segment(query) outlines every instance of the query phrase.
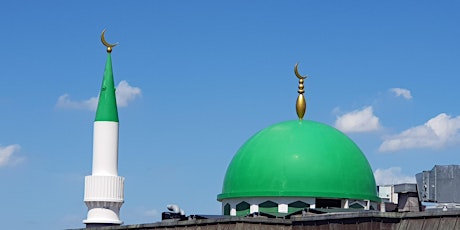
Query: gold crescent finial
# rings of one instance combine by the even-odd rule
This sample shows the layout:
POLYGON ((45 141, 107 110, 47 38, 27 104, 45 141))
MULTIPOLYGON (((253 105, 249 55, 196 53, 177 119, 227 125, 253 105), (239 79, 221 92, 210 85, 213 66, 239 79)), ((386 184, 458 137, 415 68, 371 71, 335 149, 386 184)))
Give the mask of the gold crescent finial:
POLYGON ((306 101, 304 95, 303 95, 305 91, 304 90, 304 79, 305 79, 309 76, 301 76, 298 72, 298 64, 297 62, 294 68, 294 72, 297 77, 299 80, 298 92, 299 94, 296 103, 296 110, 299 120, 302 120, 305 114, 306 110, 306 101))
POLYGON ((301 76, 298 71, 298 63, 296 63, 294 69, 295 75, 300 79, 305 79, 309 76, 301 76))
POLYGON ((104 36, 105 36, 106 29, 105 28, 102 32, 101 37, 101 41, 103 44, 103 45, 107 47, 107 51, 109 54, 112 50, 112 48, 116 46, 117 44, 118 46, 118 43, 112 44, 111 44, 106 41, 104 36))

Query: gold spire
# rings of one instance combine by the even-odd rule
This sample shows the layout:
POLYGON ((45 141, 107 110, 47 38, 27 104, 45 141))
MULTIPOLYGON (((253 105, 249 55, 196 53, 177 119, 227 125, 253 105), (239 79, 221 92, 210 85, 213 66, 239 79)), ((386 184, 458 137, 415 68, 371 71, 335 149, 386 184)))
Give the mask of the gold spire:
POLYGON ((112 52, 112 48, 116 46, 117 44, 118 46, 118 43, 112 44, 111 44, 106 41, 104 36, 105 34, 106 29, 105 28, 102 32, 101 37, 101 41, 104 45, 105 46, 107 47, 107 52, 110 53, 112 52))
POLYGON ((294 68, 294 72, 297 77, 299 80, 298 92, 299 94, 297 98, 296 105, 296 110, 299 120, 302 120, 305 114, 306 110, 306 101, 304 95, 303 95, 305 91, 304 90, 304 79, 305 79, 309 76, 301 76, 298 71, 298 64, 297 62, 294 68))

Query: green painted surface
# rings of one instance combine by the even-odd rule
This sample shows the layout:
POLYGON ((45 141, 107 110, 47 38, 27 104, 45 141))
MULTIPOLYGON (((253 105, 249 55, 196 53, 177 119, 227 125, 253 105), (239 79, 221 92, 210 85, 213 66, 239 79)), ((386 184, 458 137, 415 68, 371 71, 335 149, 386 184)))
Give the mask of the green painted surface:
POLYGON ((274 202, 270 201, 267 201, 260 204, 259 205, 259 212, 261 212, 269 214, 274 214, 278 213, 278 204, 274 202))
POLYGON ((297 211, 302 210, 306 208, 309 208, 310 206, 310 205, 304 202, 298 201, 288 204, 288 214, 293 213, 297 211))
POLYGON ((112 69, 112 65, 111 56, 109 52, 108 54, 103 79, 102 85, 100 93, 99 98, 95 121, 113 121, 118 122, 118 116, 116 100, 114 82, 112 69))
POLYGON ((344 134, 332 127, 321 123, 305 120, 296 120, 279 123, 262 130, 249 139, 239 150, 234 157, 228 167, 223 184, 222 194, 218 195, 217 200, 233 198, 256 197, 307 197, 330 198, 346 198, 378 201, 375 181, 372 170, 366 158, 356 144, 344 134))
POLYGON ((236 215, 239 216, 245 216, 249 214, 250 214, 250 207, 249 203, 245 202, 242 202, 236 205, 236 215))

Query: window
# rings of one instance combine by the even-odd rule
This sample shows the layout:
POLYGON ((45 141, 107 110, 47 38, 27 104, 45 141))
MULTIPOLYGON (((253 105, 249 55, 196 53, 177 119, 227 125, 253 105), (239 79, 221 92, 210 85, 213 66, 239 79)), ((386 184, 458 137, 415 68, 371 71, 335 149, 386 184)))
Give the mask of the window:
POLYGON ((269 214, 273 214, 278 213, 278 204, 274 202, 270 201, 266 201, 260 204, 259 205, 259 212, 261 212, 269 214))
POLYGON ((353 202, 350 206, 349 204, 349 208, 352 209, 364 209, 365 207, 361 204, 358 202, 353 202))
POLYGON ((250 211, 250 207, 249 203, 245 202, 242 202, 236 205, 236 215, 239 216, 244 216, 248 215, 250 211))
POLYGON ((295 201, 297 202, 290 203, 288 206, 288 213, 293 213, 298 211, 310 207, 310 204, 308 204, 304 202, 300 201, 295 201))
POLYGON ((341 200, 339 199, 316 199, 316 208, 341 208, 341 200))
POLYGON ((230 204, 226 203, 228 204, 225 204, 223 214, 226 215, 230 215, 230 212, 231 208, 230 204))

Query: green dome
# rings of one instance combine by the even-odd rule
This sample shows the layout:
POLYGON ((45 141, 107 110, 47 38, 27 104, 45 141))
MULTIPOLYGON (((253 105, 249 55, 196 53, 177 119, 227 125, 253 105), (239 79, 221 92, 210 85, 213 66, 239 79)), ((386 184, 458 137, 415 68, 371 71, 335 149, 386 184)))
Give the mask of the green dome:
POLYGON ((262 130, 249 139, 239 150, 233 158, 226 172, 222 192, 217 198, 220 202, 224 199, 255 197, 305 197, 328 198, 345 198, 363 200, 379 201, 376 191, 376 185, 372 170, 366 158, 357 145, 348 137, 333 127, 317 122, 305 120, 295 120, 276 124, 262 130))

